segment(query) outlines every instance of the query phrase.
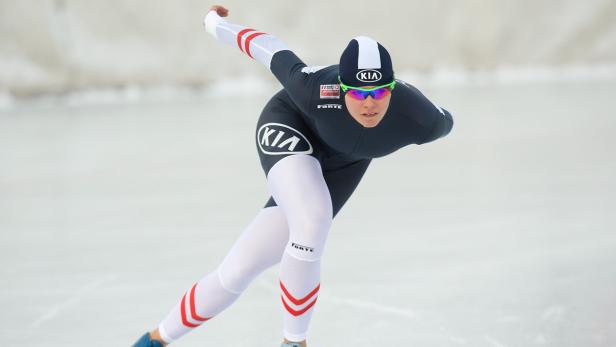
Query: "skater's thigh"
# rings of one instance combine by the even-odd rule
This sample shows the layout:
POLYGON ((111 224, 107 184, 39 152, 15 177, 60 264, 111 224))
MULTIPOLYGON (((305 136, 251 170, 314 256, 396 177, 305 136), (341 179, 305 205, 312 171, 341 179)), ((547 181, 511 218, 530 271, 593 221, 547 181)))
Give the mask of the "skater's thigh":
POLYGON ((331 219, 331 212, 327 212, 331 201, 324 179, 320 163, 325 153, 323 145, 307 124, 301 112, 292 103, 283 90, 272 98, 264 108, 259 119, 256 131, 257 147, 261 163, 267 178, 269 190, 273 197, 266 203, 266 207, 281 206, 286 213, 287 221, 291 224, 298 218, 306 217, 312 219, 318 218, 323 214, 329 214, 328 218, 331 219))
POLYGON ((270 171, 267 178, 268 187, 277 205, 282 207, 292 232, 294 231, 294 222, 307 223, 316 223, 321 220, 332 220, 332 207, 330 194, 327 187, 319 161, 313 157, 306 155, 293 155, 284 158, 274 165, 270 171))
POLYGON ((292 103, 283 90, 274 96, 265 106, 258 120, 256 130, 256 145, 260 161, 266 177, 273 166, 286 157, 296 155, 308 155, 320 160, 323 155, 323 146, 307 124, 301 112, 292 103))
MULTIPOLYGON (((322 173, 332 204, 333 216, 336 216, 353 193, 359 184, 371 161, 370 159, 364 159, 346 162, 341 166, 337 161, 334 168, 330 167, 327 157, 324 164, 326 169, 322 169, 322 173)), ((270 197, 265 206, 269 207, 278 205, 274 198, 270 197)))
POLYGON ((360 159, 362 160, 351 161, 341 166, 337 165, 333 168, 328 167, 328 161, 325 162, 326 169, 324 171, 324 177, 331 196, 333 207, 333 211, 334 217, 339 212, 358 186, 371 161, 370 159, 360 159))

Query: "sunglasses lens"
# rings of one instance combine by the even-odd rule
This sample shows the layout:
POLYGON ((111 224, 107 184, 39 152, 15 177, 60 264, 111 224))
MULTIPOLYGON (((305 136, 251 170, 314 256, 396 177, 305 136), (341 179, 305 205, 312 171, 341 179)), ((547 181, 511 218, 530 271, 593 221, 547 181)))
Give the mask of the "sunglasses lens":
POLYGON ((343 90, 346 89, 346 93, 350 95, 353 99, 360 100, 365 100, 368 96, 372 96, 373 99, 378 100, 382 99, 391 93, 391 91, 393 88, 393 81, 391 84, 383 86, 383 87, 367 91, 358 89, 354 89, 353 87, 343 86, 343 90))
POLYGON ((351 96, 353 99, 360 100, 364 100, 369 94, 369 92, 365 92, 360 90, 353 89, 349 89, 347 92, 347 94, 351 96))
POLYGON ((380 88, 372 91, 372 95, 375 100, 379 100, 383 98, 389 94, 389 88, 385 87, 384 88, 380 88))

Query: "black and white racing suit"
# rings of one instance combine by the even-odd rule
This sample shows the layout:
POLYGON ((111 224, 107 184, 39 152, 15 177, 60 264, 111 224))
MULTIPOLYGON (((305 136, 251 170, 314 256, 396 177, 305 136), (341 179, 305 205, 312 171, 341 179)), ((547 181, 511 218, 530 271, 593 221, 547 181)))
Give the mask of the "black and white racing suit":
POLYGON ((320 262, 328 232, 333 218, 356 188, 372 158, 382 157, 408 145, 426 143, 447 135, 452 128, 453 120, 448 111, 433 104, 416 88, 400 80, 392 92, 389 108, 377 127, 364 128, 348 112, 338 82, 338 66, 308 67, 275 36, 227 22, 212 11, 205 17, 206 30, 220 41, 232 45, 269 68, 284 88, 276 93, 263 109, 256 128, 256 145, 272 197, 244 231, 218 268, 194 284, 159 326, 160 333, 167 342, 171 342, 228 307, 258 274, 280 261, 280 284, 284 336, 290 341, 300 341, 305 339, 320 286, 320 262))

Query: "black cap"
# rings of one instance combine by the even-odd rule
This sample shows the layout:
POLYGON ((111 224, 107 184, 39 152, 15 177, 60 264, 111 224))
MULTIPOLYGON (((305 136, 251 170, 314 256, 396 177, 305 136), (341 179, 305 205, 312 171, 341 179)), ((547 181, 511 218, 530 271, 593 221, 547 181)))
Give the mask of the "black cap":
POLYGON ((371 38, 363 36, 358 36, 351 40, 343 52, 340 58, 339 71, 341 80, 345 84, 356 87, 387 84, 394 80, 394 76, 391 58, 386 49, 380 44, 371 38))

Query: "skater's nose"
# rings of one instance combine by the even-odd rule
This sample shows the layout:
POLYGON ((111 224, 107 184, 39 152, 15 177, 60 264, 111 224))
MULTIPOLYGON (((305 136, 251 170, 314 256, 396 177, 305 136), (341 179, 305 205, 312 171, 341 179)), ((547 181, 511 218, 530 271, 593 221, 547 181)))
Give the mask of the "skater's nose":
POLYGON ((363 102, 363 104, 362 106, 367 109, 371 109, 375 107, 376 107, 376 103, 372 96, 368 96, 363 102))

